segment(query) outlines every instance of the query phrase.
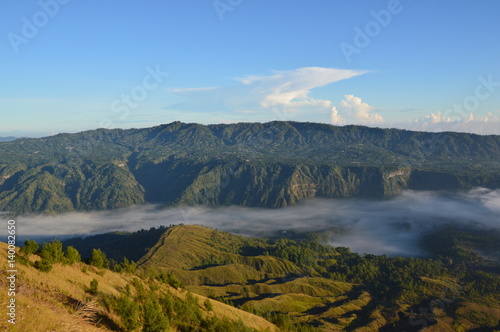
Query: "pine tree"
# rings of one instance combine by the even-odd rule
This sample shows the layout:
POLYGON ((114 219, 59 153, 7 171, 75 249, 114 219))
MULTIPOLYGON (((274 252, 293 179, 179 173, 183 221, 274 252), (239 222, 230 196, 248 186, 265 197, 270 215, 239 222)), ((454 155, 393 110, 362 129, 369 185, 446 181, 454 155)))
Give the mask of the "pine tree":
POLYGON ((95 279, 93 279, 90 283, 89 293, 94 294, 94 295, 97 294, 98 290, 98 281, 95 279))
POLYGON ((109 264, 109 262, 104 252, 103 252, 99 249, 93 249, 91 255, 89 262, 90 265, 93 266, 100 268, 108 268, 109 264))
POLYGON ((65 255, 66 261, 68 264, 72 265, 77 262, 81 262, 81 258, 80 254, 77 249, 76 249, 72 246, 68 246, 70 247, 67 247, 65 255))
POLYGON ((122 323, 125 327, 126 331, 132 331, 136 329, 140 326, 139 319, 139 306, 136 302, 132 301, 126 296, 122 296, 117 299, 116 308, 117 313, 121 316, 122 323))
POLYGON ((169 323, 168 319, 164 314, 161 307, 158 302, 150 299, 146 301, 143 310, 143 332, 156 332, 167 331, 169 327, 169 323))
POLYGON ((50 263, 58 263, 63 261, 64 254, 63 249, 62 242, 61 242, 57 240, 51 241, 53 242, 43 244, 41 252, 41 257, 50 263))
POLYGON ((24 248, 23 246, 20 250, 20 252, 26 255, 30 255, 36 253, 39 248, 39 244, 36 241, 32 240, 25 240, 24 243, 24 248))

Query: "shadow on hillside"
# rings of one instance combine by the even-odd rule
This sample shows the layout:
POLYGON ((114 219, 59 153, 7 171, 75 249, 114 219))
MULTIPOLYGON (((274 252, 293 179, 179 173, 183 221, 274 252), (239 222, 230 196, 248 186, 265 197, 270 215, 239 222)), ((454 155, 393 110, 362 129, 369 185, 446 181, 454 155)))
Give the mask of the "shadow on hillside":
MULTIPOLYGON (((231 300, 235 307, 239 307, 249 301, 260 301, 265 299, 272 298, 282 295, 284 294, 280 293, 264 293, 254 297, 244 297, 232 300, 231 300)), ((241 294, 237 294, 235 295, 239 295, 241 294)))
POLYGON ((362 294, 363 290, 359 288, 355 288, 350 291, 347 293, 343 295, 347 297, 345 299, 341 299, 334 302, 328 303, 325 304, 327 305, 314 307, 310 309, 305 312, 307 315, 319 315, 323 314, 332 308, 335 308, 345 304, 354 299, 357 299, 362 294))

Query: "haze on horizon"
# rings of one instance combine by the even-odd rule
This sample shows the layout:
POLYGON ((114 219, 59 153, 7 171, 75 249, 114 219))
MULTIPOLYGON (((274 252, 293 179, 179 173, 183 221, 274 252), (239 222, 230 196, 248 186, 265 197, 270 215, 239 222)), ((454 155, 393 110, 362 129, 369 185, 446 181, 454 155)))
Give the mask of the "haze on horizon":
POLYGON ((500 51, 498 40, 500 3, 496 1, 471 2, 460 0, 451 4, 431 1, 383 0, 362 2, 342 1, 295 2, 241 1, 201 1, 194 4, 180 1, 120 2, 42 0, 34 2, 5 2, 0 13, 0 66, 4 79, 0 83, 0 136, 45 136, 61 132, 74 132, 99 128, 144 128, 175 121, 203 123, 264 122, 279 120, 307 121, 340 125, 353 124, 430 131, 459 131, 483 134, 500 134, 500 51))

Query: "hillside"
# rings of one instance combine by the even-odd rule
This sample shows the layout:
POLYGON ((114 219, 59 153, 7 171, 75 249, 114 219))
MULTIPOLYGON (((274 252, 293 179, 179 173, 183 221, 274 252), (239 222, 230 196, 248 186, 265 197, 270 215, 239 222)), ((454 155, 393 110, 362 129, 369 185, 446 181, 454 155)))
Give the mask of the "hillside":
MULTIPOLYGON (((199 226, 180 225, 120 235, 118 248, 102 246, 115 255, 131 252, 127 246, 140 248, 149 234, 156 242, 137 264, 127 261, 106 263, 99 251, 93 250, 88 264, 70 261, 70 246, 62 256, 63 245, 54 241, 45 245, 27 261, 24 257, 25 247, 17 256, 18 281, 19 331, 73 331, 99 330, 130 331, 145 325, 150 317, 168 324, 171 331, 251 331, 247 327, 261 331, 277 329, 273 323, 283 332, 312 331, 418 331, 427 326, 426 331, 497 331, 500 327, 500 279, 498 275, 499 262, 482 258, 475 251, 488 252, 498 247, 500 233, 477 229, 456 228, 451 225, 432 231, 424 241, 432 257, 424 259, 367 255, 361 256, 341 247, 336 248, 322 244, 322 235, 313 233, 300 236, 300 240, 291 238, 261 239, 247 238, 199 226), (94 279, 99 285, 97 291, 91 291, 94 279), (58 256, 45 273, 46 263, 58 256)), ((86 247, 106 244, 106 238, 116 242, 116 233, 88 237, 72 243, 86 247)), ((2 275, 6 273, 6 245, 1 243, 2 275)), ((5 292, 1 298, 4 304, 7 299, 5 292)), ((160 327, 145 331, 163 331, 160 327)))
POLYGON ((439 259, 391 258, 370 255, 362 256, 352 253, 346 248, 334 248, 320 244, 318 235, 310 235, 308 240, 277 239, 273 241, 262 239, 249 239, 199 226, 181 226, 168 228, 158 241, 139 262, 139 269, 148 274, 172 273, 192 291, 239 307, 271 319, 285 330, 305 324, 326 331, 390 331, 394 330, 417 331, 425 325, 428 331, 441 331, 472 330, 480 327, 490 331, 500 328, 500 281, 497 275, 484 272, 491 268, 478 256, 474 254, 474 248, 486 248, 485 243, 498 243, 500 234, 488 232, 447 228, 434 232, 429 239, 431 244, 443 243, 444 235, 449 239, 448 243, 439 247, 439 259))
POLYGON ((302 199, 315 197, 336 198, 356 197, 381 198, 393 196, 405 189, 428 190, 459 190, 480 186, 500 189, 500 136, 483 136, 461 133, 431 133, 352 126, 339 127, 323 124, 289 122, 247 123, 224 125, 204 125, 176 122, 146 129, 110 130, 101 129, 73 134, 64 134, 38 139, 23 139, 0 143, 0 211, 8 211, 13 214, 38 213, 58 213, 77 210, 109 209, 146 203, 176 204, 231 205, 278 207, 291 205, 302 199))
MULTIPOLYGON (((28 331, 94 332, 103 331, 128 331, 126 315, 122 315, 113 307, 113 303, 128 299, 140 303, 144 302, 144 296, 150 299, 159 298, 165 311, 164 300, 169 298, 174 306, 173 313, 168 318, 170 322, 170 331, 178 331, 179 327, 173 324, 173 316, 179 314, 180 307, 187 314, 192 310, 207 326, 212 326, 211 331, 225 331, 223 325, 242 326, 238 331, 248 328, 244 331, 275 331, 276 327, 264 319, 220 302, 208 299, 202 295, 193 294, 146 277, 138 278, 134 274, 114 272, 89 266, 83 263, 67 264, 55 264, 50 272, 43 272, 32 266, 21 264, 22 255, 17 258, 17 285, 16 300, 17 308, 16 325, 10 325, 4 318, 0 324, 2 330, 23 332, 28 331), (92 294, 88 289, 92 280, 98 280, 98 294, 92 294)), ((7 244, 0 242, 1 279, 0 283, 1 289, 6 290, 7 244)), ((6 291, 0 293, 0 303, 4 309, 9 300, 6 291)), ((206 330, 197 328, 195 323, 184 322, 193 330, 206 330)), ((33 255, 28 258, 33 262, 39 260, 38 256, 33 255)))

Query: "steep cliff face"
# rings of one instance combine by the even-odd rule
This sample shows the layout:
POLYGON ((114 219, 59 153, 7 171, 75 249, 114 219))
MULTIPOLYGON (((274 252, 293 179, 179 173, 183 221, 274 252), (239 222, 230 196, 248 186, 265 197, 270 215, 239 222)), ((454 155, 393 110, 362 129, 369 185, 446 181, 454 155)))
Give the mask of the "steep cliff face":
POLYGON ((142 180, 141 184, 146 190, 147 196, 152 198, 154 202, 171 204, 204 205, 214 206, 225 205, 233 205, 271 207, 281 207, 295 204, 300 200, 318 197, 325 198, 345 198, 356 197, 376 199, 382 199, 394 196, 406 189, 421 190, 455 190, 466 189, 478 186, 495 187, 499 177, 492 179, 471 178, 454 174, 416 170, 406 168, 385 170, 381 167, 344 167, 328 165, 280 164, 262 165, 249 162, 231 162, 222 164, 199 165, 195 167, 190 164, 179 164, 171 169, 166 164, 158 165, 153 171, 150 167, 136 171, 136 178, 142 180), (163 173, 163 177, 156 176, 163 173))
POLYGON ((175 122, 170 124, 151 128, 124 130, 98 130, 75 134, 65 134, 39 139, 25 139, 0 143, 0 211, 9 211, 17 214, 34 212, 55 213, 77 210, 108 209, 146 203, 175 204, 233 205, 272 207, 280 207, 294 204, 301 200, 315 197, 332 198, 360 197, 382 199, 396 195, 405 189, 426 190, 458 190, 481 186, 500 189, 500 136, 483 136, 454 133, 442 133, 436 134, 354 126, 338 127, 322 124, 280 122, 206 126, 175 122))

